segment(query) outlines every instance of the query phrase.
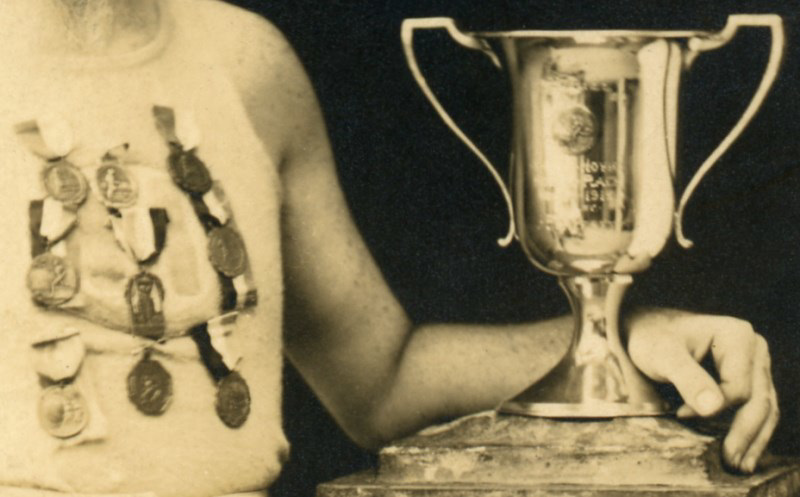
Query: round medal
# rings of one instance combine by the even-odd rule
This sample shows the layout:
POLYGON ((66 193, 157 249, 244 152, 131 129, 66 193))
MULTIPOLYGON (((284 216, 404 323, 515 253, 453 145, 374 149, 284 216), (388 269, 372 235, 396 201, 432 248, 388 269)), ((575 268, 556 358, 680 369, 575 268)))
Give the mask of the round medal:
POLYGON ((63 386, 51 386, 44 389, 41 394, 38 407, 38 413, 40 424, 52 436, 64 439, 72 437, 82 432, 89 422, 89 412, 87 402, 75 386, 69 385, 63 386))
POLYGON ((43 178, 43 182, 46 190, 51 197, 67 205, 75 206, 79 205, 85 200, 88 189, 87 181, 82 173, 78 168, 66 161, 62 160, 53 164, 44 171, 43 178))
POLYGON ((238 428, 244 424, 248 417, 250 412, 251 399, 248 385, 242 377, 237 372, 233 371, 220 381, 217 387, 216 403, 215 408, 219 417, 225 425, 231 428, 238 428))
POLYGON ((209 259, 216 270, 221 273, 230 278, 234 278, 244 273, 247 266, 247 258, 244 243, 240 235, 234 230, 227 226, 213 228, 208 234, 208 247, 209 259))
POLYGON ((155 416, 163 414, 167 409, 172 398, 172 383, 171 376, 159 362, 144 356, 137 364, 129 374, 127 383, 128 397, 138 410, 146 415, 155 416))
POLYGON ((96 181, 98 192, 102 202, 108 207, 119 208, 129 207, 136 203, 138 196, 137 186, 134 180, 126 170, 116 163, 105 164, 98 168, 96 174, 96 181))
POLYGON ((209 172, 205 164, 191 151, 175 150, 170 154, 168 162, 170 174, 173 180, 180 188, 189 193, 199 194, 203 194, 209 191, 212 186, 212 180, 209 172))
POLYGON ((49 253, 44 253, 34 258, 27 275, 27 285, 35 302, 47 306, 56 306, 67 302, 77 293, 79 286, 79 279, 78 274, 71 264, 65 259, 49 253))

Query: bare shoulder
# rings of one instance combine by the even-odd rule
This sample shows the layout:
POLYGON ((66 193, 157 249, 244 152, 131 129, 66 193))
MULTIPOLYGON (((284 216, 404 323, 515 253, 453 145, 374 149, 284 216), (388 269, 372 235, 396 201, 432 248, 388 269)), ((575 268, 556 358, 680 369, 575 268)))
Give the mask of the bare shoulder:
POLYGON ((270 75, 276 75, 277 71, 270 70, 299 64, 290 45, 278 28, 262 16, 220 0, 196 0, 192 2, 202 13, 209 35, 213 35, 225 62, 229 65, 239 84, 256 84, 270 75))
POLYGON ((269 149, 281 148, 281 154, 285 154, 298 130, 315 126, 319 117, 317 101, 302 64, 289 43, 279 29, 264 17, 220 0, 194 0, 195 7, 201 9, 207 28, 217 41, 222 60, 239 92, 257 131, 269 149))

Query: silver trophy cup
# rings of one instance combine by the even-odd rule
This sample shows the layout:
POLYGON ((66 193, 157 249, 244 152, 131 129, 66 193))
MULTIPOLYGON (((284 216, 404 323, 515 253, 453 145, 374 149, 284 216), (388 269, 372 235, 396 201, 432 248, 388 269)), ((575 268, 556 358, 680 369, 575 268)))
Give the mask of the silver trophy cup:
POLYGON ((560 363, 544 378, 501 406, 500 411, 533 416, 593 418, 663 414, 667 406, 629 359, 618 325, 619 305, 633 273, 643 271, 664 246, 674 225, 679 244, 690 247, 681 227, 682 212, 699 182, 742 132, 762 104, 776 76, 782 56, 784 37, 781 18, 775 15, 731 15, 724 29, 717 33, 698 31, 633 31, 629 30, 461 32, 450 18, 407 19, 402 25, 402 39, 409 67, 420 88, 448 127, 471 149, 496 180, 508 205, 511 228, 499 244, 506 246, 516 237, 533 265, 546 272, 557 276, 572 305, 576 329, 570 349, 560 363), (681 75, 700 53, 725 46, 741 27, 769 27, 772 38, 770 55, 762 80, 740 120, 700 167, 675 208, 673 181, 675 175, 678 102, 681 75), (488 159, 454 122, 431 90, 418 67, 413 47, 413 34, 420 29, 445 29, 459 45, 485 53, 498 68, 504 66, 492 47, 501 45, 513 92, 513 130, 509 188, 488 159))

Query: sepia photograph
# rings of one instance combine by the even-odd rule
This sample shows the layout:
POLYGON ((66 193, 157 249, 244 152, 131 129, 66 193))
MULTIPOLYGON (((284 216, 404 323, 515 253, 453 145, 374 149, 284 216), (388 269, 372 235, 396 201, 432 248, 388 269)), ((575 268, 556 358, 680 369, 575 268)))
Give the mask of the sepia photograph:
POLYGON ((800 334, 800 127, 798 5, 776 0, 677 1, 401 0, 3 0, 0 4, 0 130, 4 345, 0 350, 0 497, 495 497, 800 495, 800 334))

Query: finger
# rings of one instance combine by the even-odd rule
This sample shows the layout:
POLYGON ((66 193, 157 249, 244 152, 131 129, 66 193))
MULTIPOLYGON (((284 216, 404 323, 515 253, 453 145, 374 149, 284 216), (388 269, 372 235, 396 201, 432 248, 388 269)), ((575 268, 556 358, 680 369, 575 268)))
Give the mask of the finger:
POLYGON ((769 370, 769 357, 766 342, 762 337, 757 335, 752 372, 752 386, 750 399, 741 407, 734 418, 731 428, 723 444, 723 453, 725 458, 731 465, 746 471, 753 471, 749 467, 755 467, 756 462, 773 431, 775 426, 770 427, 773 417, 777 417, 777 412, 771 415, 773 408, 776 403, 772 398, 774 390, 772 386, 769 370), (746 454, 751 458, 745 461, 746 454), (764 431, 764 437, 758 437, 764 431))
POLYGON ((703 416, 713 415, 724 407, 724 395, 715 381, 692 356, 683 344, 673 341, 669 341, 652 346, 640 346, 636 343, 632 343, 629 351, 632 358, 644 373, 658 381, 669 381, 674 385, 690 409, 703 416))
POLYGON ((741 469, 746 472, 752 473, 755 469, 760 458, 767 446, 776 428, 780 418, 780 413, 777 404, 777 395, 771 405, 771 409, 768 417, 758 434, 751 444, 750 448, 746 452, 741 464, 741 469))
POLYGON ((757 352, 755 343, 758 336, 749 323, 735 318, 720 318, 715 322, 719 323, 713 333, 711 348, 712 353, 720 380, 720 387, 725 395, 726 405, 735 405, 746 402, 752 397, 754 358, 757 352))
MULTIPOLYGON (((701 359, 706 349, 711 349, 720 379, 720 387, 725 397, 725 407, 741 404, 750 398, 752 385, 752 373, 756 334, 748 322, 735 318, 729 317, 713 316, 713 319, 698 319, 702 324, 702 331, 711 337, 710 343, 706 345, 700 345, 690 340, 690 348, 696 349, 694 355, 697 360, 701 359)), ((680 418, 695 417, 698 413, 688 405, 683 405, 675 413, 680 418)))
POLYGON ((676 411, 676 416, 679 418, 689 418, 698 416, 698 413, 687 404, 682 404, 676 411))
POLYGON ((780 413, 778 403, 778 399, 771 373, 771 362, 767 344, 763 338, 759 337, 757 348, 758 354, 755 361, 755 365, 758 369, 762 369, 763 377, 767 383, 768 390, 767 394, 770 410, 766 420, 753 440, 744 455, 741 465, 742 470, 748 472, 754 472, 759 458, 766 448, 780 419, 780 413))

